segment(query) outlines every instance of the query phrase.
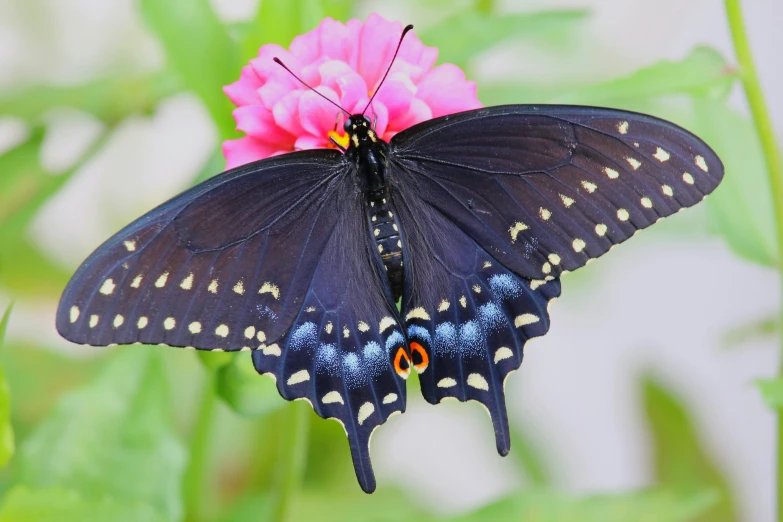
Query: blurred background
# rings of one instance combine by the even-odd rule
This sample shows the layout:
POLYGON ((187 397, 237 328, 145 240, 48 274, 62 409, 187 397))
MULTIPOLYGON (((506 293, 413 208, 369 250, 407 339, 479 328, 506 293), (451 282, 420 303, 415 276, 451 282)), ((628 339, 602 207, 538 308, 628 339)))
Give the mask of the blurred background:
MULTIPOLYGON (((724 5, 713 0, 401 1, 295 0, 0 0, 0 314, 12 303, 0 359, 0 521, 108 521, 409 520, 651 521, 768 522, 775 514, 775 410, 783 394, 776 380, 781 299, 771 190, 760 144, 741 88, 724 5), (125 224, 190 185, 222 170, 219 142, 235 135, 230 104, 221 91, 265 42, 288 44, 294 35, 311 30, 323 16, 364 19, 372 11, 414 25, 424 44, 441 48, 439 62, 457 63, 477 82, 483 104, 548 102, 613 106, 652 113, 686 126, 716 149, 726 165, 726 179, 706 203, 676 215, 563 280, 563 296, 551 308, 551 333, 527 345, 525 364, 508 380, 507 401, 514 440, 508 458, 497 456, 491 425, 480 406, 450 402, 434 407, 422 401, 414 378, 409 381, 408 412, 391 419, 373 438, 372 452, 379 488, 373 496, 363 495, 355 481, 344 433, 337 423, 319 420, 306 405, 280 400, 271 381, 256 375, 247 355, 199 354, 160 347, 88 348, 59 339, 53 320, 59 294, 77 265, 98 245, 125 224)), ((752 49, 777 135, 783 134, 782 2, 747 0, 742 5, 752 49)))

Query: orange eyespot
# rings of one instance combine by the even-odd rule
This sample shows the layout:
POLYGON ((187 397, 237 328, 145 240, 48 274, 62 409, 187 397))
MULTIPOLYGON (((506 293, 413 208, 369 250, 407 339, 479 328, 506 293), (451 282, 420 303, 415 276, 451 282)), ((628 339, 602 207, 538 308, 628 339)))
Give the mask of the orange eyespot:
POLYGON ((397 374, 404 379, 407 379, 410 374, 410 360, 404 348, 400 347, 397 352, 395 356, 394 363, 394 367, 397 374))
POLYGON ((411 356, 415 370, 420 374, 425 371, 428 366, 429 362, 429 358, 427 353, 423 347, 419 343, 415 342, 411 342, 410 345, 411 352, 411 356))

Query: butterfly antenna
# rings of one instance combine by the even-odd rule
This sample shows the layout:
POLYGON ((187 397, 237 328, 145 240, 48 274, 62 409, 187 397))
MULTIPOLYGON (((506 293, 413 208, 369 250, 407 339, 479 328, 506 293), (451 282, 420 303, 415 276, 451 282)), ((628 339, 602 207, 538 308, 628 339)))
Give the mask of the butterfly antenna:
POLYGON ((347 116, 350 118, 351 114, 335 102, 327 97, 305 82, 290 69, 278 58, 274 56, 273 61, 282 67, 303 85, 336 107, 340 110, 347 116))
POLYGON ((414 27, 411 23, 404 28, 399 40, 396 50, 382 79, 377 88, 373 94, 364 110, 362 112, 362 116, 371 105, 371 104, 384 82, 389 73, 399 51, 404 38, 407 33, 414 27))

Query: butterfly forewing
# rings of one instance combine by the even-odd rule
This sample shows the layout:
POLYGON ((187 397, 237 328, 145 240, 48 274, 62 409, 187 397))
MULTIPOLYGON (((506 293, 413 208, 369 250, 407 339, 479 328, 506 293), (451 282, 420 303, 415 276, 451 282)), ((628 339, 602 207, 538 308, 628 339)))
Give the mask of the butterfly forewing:
POLYGON ((672 124, 653 117, 609 109, 563 106, 503 106, 470 111, 425 122, 396 135, 391 142, 392 154, 400 170, 420 175, 419 189, 430 207, 448 217, 476 242, 518 274, 535 280, 556 276, 564 270, 574 270, 661 218, 699 201, 719 184, 724 170, 716 154, 697 137, 672 124))

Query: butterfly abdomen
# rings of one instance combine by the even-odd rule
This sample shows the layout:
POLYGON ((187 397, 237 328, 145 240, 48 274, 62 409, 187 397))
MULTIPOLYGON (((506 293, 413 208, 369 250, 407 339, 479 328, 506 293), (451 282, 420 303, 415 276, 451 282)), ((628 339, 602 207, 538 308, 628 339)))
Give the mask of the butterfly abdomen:
POLYGON ((387 276, 395 303, 401 297, 403 285, 403 262, 402 241, 399 230, 399 226, 390 205, 385 198, 371 203, 369 210, 372 232, 385 267, 387 276))

